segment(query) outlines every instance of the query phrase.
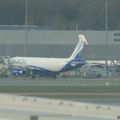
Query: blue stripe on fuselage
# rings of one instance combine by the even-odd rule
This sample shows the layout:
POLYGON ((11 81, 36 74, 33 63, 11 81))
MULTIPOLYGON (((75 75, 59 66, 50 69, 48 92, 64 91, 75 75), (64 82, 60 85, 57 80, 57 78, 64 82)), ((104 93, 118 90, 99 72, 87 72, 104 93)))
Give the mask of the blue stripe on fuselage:
POLYGON ((35 66, 27 66, 26 69, 28 70, 32 70, 33 74, 43 76, 48 76, 55 77, 57 73, 58 72, 51 71, 44 68, 39 67, 35 66))
POLYGON ((71 70, 75 68, 78 68, 86 64, 87 63, 83 60, 82 60, 80 56, 68 62, 60 71, 61 72, 63 72, 71 70))

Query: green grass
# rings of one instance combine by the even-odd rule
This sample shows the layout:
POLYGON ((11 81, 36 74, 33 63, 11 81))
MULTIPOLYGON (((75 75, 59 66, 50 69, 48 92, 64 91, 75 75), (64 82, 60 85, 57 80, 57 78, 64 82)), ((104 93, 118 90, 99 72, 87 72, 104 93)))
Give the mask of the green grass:
POLYGON ((0 86, 0 92, 3 93, 120 93, 120 87, 118 86, 0 86))

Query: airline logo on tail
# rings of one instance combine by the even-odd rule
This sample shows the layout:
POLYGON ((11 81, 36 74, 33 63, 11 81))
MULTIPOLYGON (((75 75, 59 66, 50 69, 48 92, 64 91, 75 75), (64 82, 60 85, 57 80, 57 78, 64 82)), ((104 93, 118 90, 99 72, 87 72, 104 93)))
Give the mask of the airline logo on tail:
POLYGON ((85 45, 88 45, 88 43, 84 35, 81 34, 77 37, 79 37, 79 41, 77 45, 69 59, 74 59, 80 57, 80 53, 83 49, 85 45))
POLYGON ((80 54, 84 47, 84 46, 88 45, 88 43, 84 35, 79 35, 79 37, 78 35, 79 39, 78 43, 70 57, 69 56, 68 61, 61 70, 61 71, 65 71, 80 67, 85 64, 87 63, 82 59, 82 58, 80 54))
POLYGON ((88 43, 84 35, 79 35, 78 38, 79 36, 79 40, 84 42, 84 45, 88 45, 88 43))

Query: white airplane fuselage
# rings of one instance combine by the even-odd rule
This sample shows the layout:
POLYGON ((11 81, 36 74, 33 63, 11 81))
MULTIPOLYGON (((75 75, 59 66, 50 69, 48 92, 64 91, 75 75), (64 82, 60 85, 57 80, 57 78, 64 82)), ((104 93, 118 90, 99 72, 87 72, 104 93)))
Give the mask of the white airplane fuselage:
POLYGON ((19 67, 25 69, 27 70, 25 71, 30 71, 31 74, 31 71, 33 75, 33 73, 36 74, 40 74, 40 75, 42 74, 50 76, 51 75, 55 75, 60 73, 63 72, 79 67, 85 64, 85 62, 81 57, 80 53, 84 47, 84 45, 87 45, 88 44, 85 37, 83 36, 85 35, 79 35, 79 41, 72 54, 69 58, 48 58, 32 57, 14 57, 10 59, 10 63, 12 67, 12 73, 19 74, 21 70, 15 68, 15 67, 19 67))
POLYGON ((30 57, 13 57, 11 60, 11 64, 14 64, 15 67, 20 66, 24 68, 24 67, 31 66, 32 67, 33 66, 45 69, 56 72, 61 70, 63 66, 67 63, 68 59, 66 58, 44 58, 30 57))

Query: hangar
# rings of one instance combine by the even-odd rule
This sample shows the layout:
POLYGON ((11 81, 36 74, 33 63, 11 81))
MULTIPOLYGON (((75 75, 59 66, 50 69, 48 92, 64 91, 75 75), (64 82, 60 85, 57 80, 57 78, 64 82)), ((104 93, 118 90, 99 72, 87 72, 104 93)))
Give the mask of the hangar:
POLYGON ((83 55, 85 59, 90 60, 108 60, 112 59, 119 60, 120 58, 120 52, 119 54, 120 48, 120 31, 105 31, 87 30, 75 31, 55 30, 46 30, 32 29, 28 29, 27 33, 24 29, 0 29, 0 56, 11 56, 9 57, 16 56, 24 56, 25 54, 25 45, 27 42, 27 56, 42 57, 69 57, 78 41, 78 34, 83 34, 85 35, 87 39, 89 44, 83 52, 84 53, 83 55), (27 40, 26 38, 27 35, 27 40))

